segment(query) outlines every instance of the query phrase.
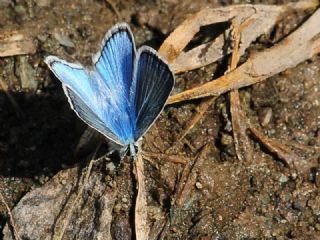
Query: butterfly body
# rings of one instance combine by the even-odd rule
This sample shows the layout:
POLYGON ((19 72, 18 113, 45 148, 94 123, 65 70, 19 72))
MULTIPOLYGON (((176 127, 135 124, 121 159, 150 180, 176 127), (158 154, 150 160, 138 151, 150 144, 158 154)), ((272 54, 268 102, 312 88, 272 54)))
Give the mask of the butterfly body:
POLYGON ((174 83, 174 76, 167 63, 159 57, 156 51, 149 47, 143 46, 136 50, 132 34, 128 25, 124 23, 120 23, 111 28, 107 33, 102 43, 101 49, 97 54, 93 56, 93 66, 90 70, 84 67, 80 64, 69 63, 54 56, 47 57, 45 61, 53 72, 62 83, 63 88, 71 107, 80 118, 91 127, 95 129, 111 140, 120 145, 126 147, 130 145, 133 146, 145 133, 151 126, 157 118, 162 110, 168 97, 173 89, 174 83))

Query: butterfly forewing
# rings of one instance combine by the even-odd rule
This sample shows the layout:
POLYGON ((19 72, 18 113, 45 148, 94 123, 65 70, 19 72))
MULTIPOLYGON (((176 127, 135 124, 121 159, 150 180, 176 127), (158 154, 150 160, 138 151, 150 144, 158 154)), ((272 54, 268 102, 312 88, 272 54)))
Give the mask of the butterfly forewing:
POLYGON ((133 62, 135 54, 135 47, 133 37, 130 29, 127 24, 122 23, 116 25, 107 33, 102 45, 101 52, 97 53, 93 58, 94 63, 97 71, 105 82, 106 86, 107 85, 121 96, 126 98, 123 102, 128 99, 128 94, 132 81, 133 62))
POLYGON ((58 78, 68 89, 66 93, 70 103, 75 102, 81 102, 84 106, 78 105, 77 110, 73 105, 72 107, 81 118, 84 121, 92 127, 98 130, 107 137, 122 145, 125 145, 133 141, 133 125, 132 112, 129 105, 129 91, 132 80, 133 59, 135 52, 135 48, 130 30, 126 24, 118 24, 108 31, 102 45, 101 51, 93 57, 94 67, 92 70, 85 70, 81 65, 69 63, 56 57, 49 56, 46 60, 47 63, 58 78), (93 115, 84 113, 83 109, 90 110, 97 116, 98 120, 92 119, 93 115), (100 122, 106 127, 102 129, 100 122))
POLYGON ((134 102, 136 115, 135 128, 135 140, 137 141, 150 127, 159 115, 164 106, 166 101, 172 90, 174 85, 174 76, 167 63, 163 61, 153 49, 145 46, 138 50, 136 63, 134 67, 134 77, 132 87, 132 98, 134 102))
POLYGON ((135 47, 133 37, 130 29, 128 25, 124 23, 121 23, 116 25, 107 33, 100 52, 93 57, 93 61, 95 65, 96 74, 100 76, 109 92, 101 95, 101 102, 111 102, 110 106, 101 106, 104 111, 104 121, 109 125, 111 130, 117 135, 123 145, 133 142, 133 130, 134 114, 130 105, 129 96, 129 92, 132 81, 132 76, 135 53, 135 47))

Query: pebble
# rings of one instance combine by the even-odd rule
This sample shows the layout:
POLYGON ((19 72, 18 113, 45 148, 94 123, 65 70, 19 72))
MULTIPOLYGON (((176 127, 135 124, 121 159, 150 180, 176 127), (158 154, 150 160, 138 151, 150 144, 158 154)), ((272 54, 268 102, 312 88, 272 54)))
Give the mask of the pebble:
POLYGON ((114 172, 115 168, 115 166, 113 162, 110 162, 106 164, 106 170, 108 174, 109 174, 113 172, 114 172))
POLYGON ((51 0, 39 0, 35 1, 37 5, 37 6, 42 7, 47 7, 51 5, 51 0))
POLYGON ((265 127, 266 126, 269 124, 272 118, 273 112, 272 113, 272 108, 268 107, 264 108, 263 108, 259 115, 259 119, 261 126, 265 127))
POLYGON ((74 48, 75 46, 71 39, 66 35, 61 34, 57 32, 54 32, 53 34, 54 38, 58 41, 60 45, 67 47, 74 48))
POLYGON ((279 179, 280 182, 283 183, 287 182, 289 180, 288 177, 282 174, 281 175, 279 179))
POLYGON ((196 182, 195 187, 196 185, 196 188, 200 190, 201 188, 202 190, 203 186, 200 182, 196 182))
POLYGON ((221 139, 221 144, 225 146, 233 144, 233 137, 231 135, 227 134, 223 133, 225 134, 222 134, 221 139))

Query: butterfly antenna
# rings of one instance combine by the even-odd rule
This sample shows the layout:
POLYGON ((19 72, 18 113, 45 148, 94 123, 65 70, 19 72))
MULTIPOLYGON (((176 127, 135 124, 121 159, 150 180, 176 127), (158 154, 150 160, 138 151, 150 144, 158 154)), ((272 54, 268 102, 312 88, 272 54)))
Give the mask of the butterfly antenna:
POLYGON ((130 150, 130 154, 134 161, 135 159, 136 161, 137 155, 136 157, 136 152, 134 144, 130 144, 129 146, 130 150))

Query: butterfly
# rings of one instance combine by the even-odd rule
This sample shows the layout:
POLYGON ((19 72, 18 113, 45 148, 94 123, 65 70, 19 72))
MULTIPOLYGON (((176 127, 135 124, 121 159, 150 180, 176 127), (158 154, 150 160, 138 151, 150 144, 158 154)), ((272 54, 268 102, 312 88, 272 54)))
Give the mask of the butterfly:
POLYGON ((118 23, 111 28, 106 34, 102 42, 100 51, 92 57, 93 66, 89 68, 77 63, 70 63, 55 56, 50 56, 46 57, 45 62, 57 78, 61 81, 64 92, 68 99, 70 105, 80 119, 112 141, 118 144, 124 149, 130 149, 131 156, 135 156, 135 147, 137 143, 153 124, 158 117, 164 106, 174 86, 174 75, 169 66, 158 54, 153 48, 146 46, 142 46, 136 50, 135 44, 132 32, 128 24, 124 23, 118 23))

